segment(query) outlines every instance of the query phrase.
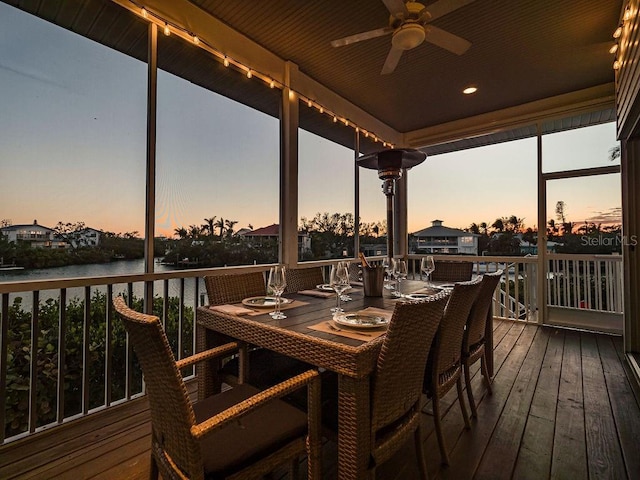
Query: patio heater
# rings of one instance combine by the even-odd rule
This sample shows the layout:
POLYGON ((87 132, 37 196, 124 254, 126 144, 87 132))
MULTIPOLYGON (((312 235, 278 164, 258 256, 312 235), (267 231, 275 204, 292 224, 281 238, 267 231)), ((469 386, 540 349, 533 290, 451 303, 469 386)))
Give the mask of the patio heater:
POLYGON ((389 266, 394 255, 393 249, 394 241, 394 228, 393 201, 395 185, 395 181, 401 177, 403 169, 408 169, 421 163, 426 159, 426 154, 421 151, 413 149, 389 149, 365 155, 357 159, 357 164, 362 167, 378 171, 379 178, 383 180, 382 189, 387 199, 387 255, 389 259, 389 266))

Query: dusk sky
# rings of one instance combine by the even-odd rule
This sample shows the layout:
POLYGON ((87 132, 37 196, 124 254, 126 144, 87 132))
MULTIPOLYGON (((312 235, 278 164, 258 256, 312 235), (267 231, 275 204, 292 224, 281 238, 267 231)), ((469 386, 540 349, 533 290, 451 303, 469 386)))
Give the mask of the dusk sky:
MULTIPOLYGON (((146 123, 146 65, 0 2, 0 91, 2 111, 0 118, 0 218, 19 224, 34 222, 53 228, 59 222, 84 222, 90 227, 120 233, 144 230, 146 123)), ((158 82, 158 114, 156 234, 172 235, 175 228, 199 225, 212 216, 236 221, 235 230, 251 225, 256 228, 278 222, 278 120, 263 114, 161 71, 158 82)), ((524 218, 526 226, 536 226, 536 139, 529 139, 431 157, 409 172, 409 232, 425 228, 436 218, 448 226, 465 228, 473 222, 493 222, 497 217, 513 215, 524 218)), ((353 151, 303 131, 300 135, 300 180, 299 217, 312 218, 317 212, 353 212, 353 151)), ((580 223, 587 220, 619 222, 620 197, 619 174, 602 177, 548 182, 548 218, 555 218, 555 202, 564 200, 570 220, 580 223)), ((611 164, 606 157, 616 143, 613 123, 544 137, 543 144, 545 172, 611 164)), ((361 216, 364 223, 386 219, 385 201, 376 172, 361 169, 361 216)))

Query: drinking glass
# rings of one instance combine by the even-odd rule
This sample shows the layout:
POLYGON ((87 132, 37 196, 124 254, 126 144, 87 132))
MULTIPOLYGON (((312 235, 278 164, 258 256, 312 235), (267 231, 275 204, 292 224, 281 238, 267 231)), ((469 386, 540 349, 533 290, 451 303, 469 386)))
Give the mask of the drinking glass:
POLYGON ((432 256, 426 256, 421 259, 421 272, 425 274, 427 278, 426 285, 431 287, 430 277, 431 273, 435 270, 435 265, 434 260, 432 256))
POLYGON ((396 296, 402 297, 401 287, 401 283, 407 276, 408 271, 407 270, 407 264, 405 260, 397 259, 394 262, 393 270, 394 268, 394 276, 397 280, 397 289, 396 296))
POLYGON ((393 290, 392 277, 392 266, 388 257, 385 257, 382 261, 382 267, 384 270, 384 288, 389 290, 393 290))
POLYGON ((344 262, 339 262, 336 264, 332 265, 330 276, 330 286, 336 291, 337 297, 337 302, 336 306, 330 310, 335 313, 343 312, 341 305, 341 295, 350 287, 348 265, 344 262))
POLYGON ((271 268, 269 273, 268 282, 268 286, 272 291, 276 299, 276 304, 275 311, 269 313, 275 319, 282 319, 286 318, 286 315, 280 311, 281 296, 286 286, 286 274, 285 267, 279 265, 271 268))

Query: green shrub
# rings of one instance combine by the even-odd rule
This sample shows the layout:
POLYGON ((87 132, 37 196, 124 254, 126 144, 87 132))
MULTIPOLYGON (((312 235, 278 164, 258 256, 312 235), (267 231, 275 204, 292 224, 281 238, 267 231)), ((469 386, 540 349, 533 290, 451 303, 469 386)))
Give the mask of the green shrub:
MULTIPOLYGON (((126 335, 122 322, 114 316, 111 323, 111 336, 107 339, 106 305, 107 295, 95 290, 89 301, 87 356, 88 376, 88 410, 106 405, 106 389, 107 381, 111 388, 110 402, 125 398, 126 392, 127 352, 126 335), (110 378, 106 378, 107 341, 111 342, 111 363, 110 378)), ((16 297, 9 309, 5 425, 5 438, 10 437, 29 430, 29 417, 31 356, 32 314, 23 308, 21 297, 16 297)), ((57 421, 59 364, 60 314, 60 304, 58 299, 50 299, 40 302, 37 309, 38 331, 36 346, 35 402, 36 428, 57 421)), ((83 299, 73 298, 67 301, 65 309, 64 337, 63 388, 64 395, 63 416, 67 417, 83 412, 83 393, 82 389, 85 328, 84 318, 85 304, 83 299)), ((174 352, 177 352, 178 324, 180 305, 179 299, 173 297, 168 300, 167 336, 174 352)), ((183 313, 183 356, 193 353, 193 331, 194 309, 186 306, 183 313)), ((129 394, 142 392, 142 375, 135 355, 131 355, 131 382, 129 394)), ((163 309, 163 298, 156 297, 153 301, 153 313, 161 317, 163 309)), ((142 300, 134 297, 131 306, 138 311, 142 311, 142 300)))

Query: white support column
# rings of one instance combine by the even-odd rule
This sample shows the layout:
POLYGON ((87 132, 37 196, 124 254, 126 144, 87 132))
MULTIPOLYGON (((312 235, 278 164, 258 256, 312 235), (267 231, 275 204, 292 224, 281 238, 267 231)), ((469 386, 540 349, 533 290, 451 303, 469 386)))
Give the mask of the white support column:
MULTIPOLYGON (((145 257, 145 273, 154 273, 154 247, 155 225, 155 202, 156 160, 156 127, 157 105, 157 25, 150 22, 148 30, 148 56, 147 121, 147 147, 146 170, 146 194, 144 251, 145 257)), ((145 282, 144 303, 144 309, 146 313, 152 313, 153 293, 153 282, 145 282)))
POLYGON ((285 65, 285 87, 282 92, 281 105, 280 132, 281 145, 280 158, 280 221, 279 261, 287 266, 296 265, 298 261, 298 230, 297 226, 298 210, 298 143, 299 105, 297 96, 291 88, 291 80, 297 72, 297 66, 288 61, 285 65))
POLYGON ((541 126, 539 122, 537 125, 537 162, 538 184, 538 217, 537 256, 536 295, 535 304, 537 308, 537 323, 542 324, 546 321, 547 315, 547 246, 546 223, 546 180, 542 171, 542 141, 541 126))
POLYGON ((359 133, 355 131, 354 136, 354 259, 360 250, 360 239, 359 235, 360 225, 360 191, 359 168, 357 161, 360 155, 360 140, 359 133))

